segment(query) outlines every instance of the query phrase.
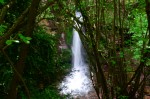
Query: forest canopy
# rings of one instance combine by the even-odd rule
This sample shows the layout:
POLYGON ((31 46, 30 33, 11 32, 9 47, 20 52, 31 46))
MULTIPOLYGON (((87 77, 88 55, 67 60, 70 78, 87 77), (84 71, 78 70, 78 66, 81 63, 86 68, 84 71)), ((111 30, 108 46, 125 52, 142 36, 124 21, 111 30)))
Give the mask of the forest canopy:
POLYGON ((150 0, 0 0, 0 76, 1 74, 0 83, 0 98, 5 99, 66 99, 69 95, 60 95, 57 86, 60 81, 71 71, 71 56, 72 32, 73 28, 77 30, 81 39, 86 55, 87 62, 90 69, 90 73, 92 73, 91 79, 93 82, 93 86, 97 95, 98 99, 146 99, 150 94, 150 42, 150 0), (75 12, 79 11, 82 15, 82 21, 76 17, 75 12))

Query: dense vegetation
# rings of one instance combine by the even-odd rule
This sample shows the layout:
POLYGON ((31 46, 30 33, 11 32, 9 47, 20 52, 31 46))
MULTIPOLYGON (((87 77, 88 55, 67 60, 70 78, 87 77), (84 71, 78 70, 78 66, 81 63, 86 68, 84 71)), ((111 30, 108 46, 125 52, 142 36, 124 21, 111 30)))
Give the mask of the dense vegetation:
POLYGON ((149 60, 150 52, 150 1, 148 0, 0 0, 0 76, 1 74, 0 83, 0 97, 4 99, 58 99, 64 98, 67 96, 60 96, 56 86, 70 70, 71 58, 71 53, 70 49, 72 36, 72 28, 75 28, 79 33, 83 45, 87 54, 90 71, 94 74, 91 78, 93 81, 94 87, 98 98, 102 97, 102 99, 143 99, 145 95, 149 94, 147 87, 150 86, 150 58, 149 60), (66 42, 68 46, 68 49, 59 49, 60 43, 61 33, 66 33, 66 42), (82 21, 75 17, 75 12, 79 10, 82 14, 82 21), (74 26, 75 20, 78 26, 74 26))

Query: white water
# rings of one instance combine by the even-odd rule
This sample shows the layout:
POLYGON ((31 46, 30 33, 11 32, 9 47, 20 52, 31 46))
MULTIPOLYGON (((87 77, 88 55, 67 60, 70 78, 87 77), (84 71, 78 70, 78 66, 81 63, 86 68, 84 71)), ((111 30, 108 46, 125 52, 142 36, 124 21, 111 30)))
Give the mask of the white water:
MULTIPOLYGON (((66 77, 62 83, 61 82, 60 88, 62 89, 61 92, 63 94, 70 94, 74 96, 83 95, 87 94, 90 90, 91 92, 92 86, 91 81, 88 74, 89 74, 89 70, 87 65, 84 60, 83 53, 82 44, 78 33, 74 28, 73 31, 73 35, 72 52, 73 57, 72 60, 72 72, 68 75, 66 77)), ((80 12, 76 12, 76 17, 80 17, 81 19, 81 15, 80 12)))

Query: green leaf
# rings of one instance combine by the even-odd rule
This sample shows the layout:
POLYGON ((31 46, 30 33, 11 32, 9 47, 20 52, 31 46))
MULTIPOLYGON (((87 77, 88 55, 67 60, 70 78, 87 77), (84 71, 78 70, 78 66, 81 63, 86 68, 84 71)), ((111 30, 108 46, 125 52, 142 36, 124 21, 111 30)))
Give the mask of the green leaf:
POLYGON ((19 40, 7 40, 6 43, 7 45, 11 45, 14 41, 14 43, 19 43, 19 40))
POLYGON ((141 58, 141 62, 144 62, 146 60, 142 59, 141 58))
POLYGON ((113 60, 111 61, 113 65, 117 64, 115 63, 117 62, 113 60))
POLYGON ((22 41, 26 43, 27 44, 29 44, 31 39, 33 38, 30 37, 26 37, 21 34, 18 34, 18 35, 22 41))
POLYGON ((21 42, 18 40, 13 40, 13 42, 17 43, 21 42))
POLYGON ((21 38, 19 39, 24 39, 24 36, 22 34, 18 34, 18 36, 21 38))
POLYGON ((7 40, 6 43, 7 45, 11 45, 13 42, 13 40, 7 40))
POLYGON ((23 41, 27 44, 30 44, 30 41, 23 41))
POLYGON ((121 58, 125 55, 124 54, 123 52, 120 52, 120 56, 121 58))
POLYGON ((26 37, 27 40, 31 40, 33 38, 30 37, 26 37))

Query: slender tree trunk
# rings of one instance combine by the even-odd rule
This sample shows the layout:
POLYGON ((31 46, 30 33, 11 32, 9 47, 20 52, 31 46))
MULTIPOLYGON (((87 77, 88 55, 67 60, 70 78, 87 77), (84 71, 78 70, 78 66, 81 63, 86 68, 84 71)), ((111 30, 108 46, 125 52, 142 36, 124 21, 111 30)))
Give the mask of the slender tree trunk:
MULTIPOLYGON (((19 74, 22 75, 23 74, 23 70, 25 66, 25 60, 27 55, 28 49, 28 45, 22 44, 21 49, 21 51, 19 57, 20 57, 15 67, 19 74)), ((20 79, 17 73, 15 72, 13 77, 12 80, 10 87, 10 89, 8 95, 8 99, 16 99, 17 97, 17 87, 19 83, 20 79)))
MULTIPOLYGON (((29 10, 29 14, 28 18, 27 29, 25 35, 26 36, 32 36, 32 33, 34 29, 35 20, 37 15, 39 3, 40 3, 40 0, 32 0, 31 6, 29 10)), ((21 49, 18 62, 17 62, 15 67, 19 74, 22 75, 24 70, 25 64, 26 59, 29 47, 29 45, 28 45, 24 43, 23 43, 21 47, 21 49)), ((16 99, 17 97, 17 88, 20 82, 20 80, 18 75, 15 71, 14 73, 10 87, 10 89, 8 95, 8 99, 16 99)), ((28 97, 28 99, 30 99, 29 92, 26 92, 26 93, 28 97)), ((26 87, 25 89, 27 89, 26 87)))

